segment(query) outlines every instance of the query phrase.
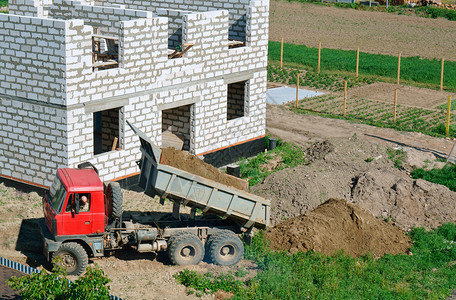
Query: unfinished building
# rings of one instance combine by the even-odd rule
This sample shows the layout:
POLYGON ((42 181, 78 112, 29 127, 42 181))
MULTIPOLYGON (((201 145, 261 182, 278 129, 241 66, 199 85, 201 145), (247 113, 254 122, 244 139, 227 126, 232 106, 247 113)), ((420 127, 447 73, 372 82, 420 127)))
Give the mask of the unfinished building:
POLYGON ((183 149, 204 157, 206 161, 218 166, 262 150, 265 126, 269 0, 188 0, 184 1, 162 0, 117 0, 95 1, 43 0, 9 0, 9 14, 0 14, 0 176, 48 188, 57 167, 75 167, 82 162, 89 161, 98 167, 102 180, 118 180, 137 174, 138 170, 135 161, 140 157, 138 140, 126 124, 126 119, 151 137, 160 147, 181 140, 183 149))

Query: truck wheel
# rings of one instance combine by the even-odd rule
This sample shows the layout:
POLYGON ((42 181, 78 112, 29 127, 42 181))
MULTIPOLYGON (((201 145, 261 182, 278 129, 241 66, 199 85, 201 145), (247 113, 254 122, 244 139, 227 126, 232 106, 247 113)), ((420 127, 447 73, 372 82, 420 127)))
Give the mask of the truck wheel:
POLYGON ((106 195, 110 203, 112 203, 112 218, 115 220, 120 220, 120 219, 122 215, 122 191, 119 183, 117 182, 108 182, 107 185, 106 191, 106 195))
POLYGON ((219 265, 229 266, 238 263, 242 259, 244 252, 244 247, 242 242, 237 235, 230 231, 220 231, 210 236, 207 245, 207 249, 209 253, 209 257, 212 262, 219 265))
POLYGON ((202 241, 195 235, 190 233, 178 233, 178 234, 170 238, 168 249, 169 258, 173 264, 178 265, 195 265, 199 264, 202 260, 204 256, 204 249, 202 241))
POLYGON ((86 268, 88 264, 88 257, 87 253, 83 247, 79 244, 74 242, 67 242, 69 243, 62 244, 59 248, 53 255, 53 261, 59 256, 62 260, 56 263, 66 269, 68 275, 79 275, 83 273, 86 268))

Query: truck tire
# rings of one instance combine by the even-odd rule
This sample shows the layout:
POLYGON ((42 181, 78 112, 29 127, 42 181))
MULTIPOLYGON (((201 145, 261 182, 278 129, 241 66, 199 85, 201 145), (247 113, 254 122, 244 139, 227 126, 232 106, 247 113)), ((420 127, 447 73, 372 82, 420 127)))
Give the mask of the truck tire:
POLYGON ((106 195, 110 203, 112 203, 112 216, 113 220, 120 220, 123 212, 122 209, 122 191, 119 183, 117 182, 107 182, 106 195))
POLYGON ((59 248, 53 255, 53 261, 59 256, 63 261, 56 263, 66 269, 68 275, 78 275, 82 274, 85 270, 88 264, 88 257, 87 253, 83 247, 79 244, 74 242, 67 242, 69 243, 62 244, 59 248))
POLYGON ((204 249, 202 241, 195 235, 191 233, 180 232, 170 238, 168 248, 168 254, 170 259, 173 264, 178 265, 195 265, 199 264, 202 260, 204 256, 204 249))
POLYGON ((244 247, 242 242, 237 235, 230 231, 225 230, 217 232, 210 236, 207 243, 207 250, 209 255, 209 259, 215 264, 219 265, 228 266, 233 265, 239 262, 243 257, 244 251, 244 247))

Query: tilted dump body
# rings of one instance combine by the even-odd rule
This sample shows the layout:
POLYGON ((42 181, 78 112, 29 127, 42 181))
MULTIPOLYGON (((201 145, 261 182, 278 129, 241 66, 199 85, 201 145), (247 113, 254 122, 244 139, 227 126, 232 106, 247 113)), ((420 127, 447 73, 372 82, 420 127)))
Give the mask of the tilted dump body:
POLYGON ((243 228, 248 229, 253 226, 262 229, 269 226, 270 208, 270 201, 255 195, 249 193, 179 169, 169 166, 160 163, 161 155, 161 150, 141 131, 129 123, 128 123, 140 139, 142 156, 139 164, 141 171, 140 175, 139 186, 144 189, 146 194, 152 197, 157 195, 162 198, 168 198, 174 201, 178 201, 187 206, 201 209, 205 213, 212 213, 235 221, 240 224, 243 228))

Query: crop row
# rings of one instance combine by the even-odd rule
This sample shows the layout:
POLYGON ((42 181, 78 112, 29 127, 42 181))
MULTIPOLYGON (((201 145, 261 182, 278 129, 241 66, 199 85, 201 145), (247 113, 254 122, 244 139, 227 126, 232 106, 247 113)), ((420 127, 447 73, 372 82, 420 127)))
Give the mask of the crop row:
MULTIPOLYGON (((345 118, 348 119, 381 127, 388 127, 395 128, 399 130, 421 132, 425 134, 441 136, 445 134, 445 125, 447 116, 444 110, 427 109, 402 105, 397 105, 396 110, 396 123, 393 122, 394 108, 393 104, 384 102, 366 99, 349 98, 346 102, 346 109, 345 118)), ((298 103, 298 112, 304 112, 309 111, 323 114, 330 116, 339 118, 343 116, 343 99, 325 95, 302 100, 298 103)), ((450 123, 456 123, 456 115, 450 115, 450 123)), ((453 128, 451 128, 451 133, 453 132, 453 128)))

